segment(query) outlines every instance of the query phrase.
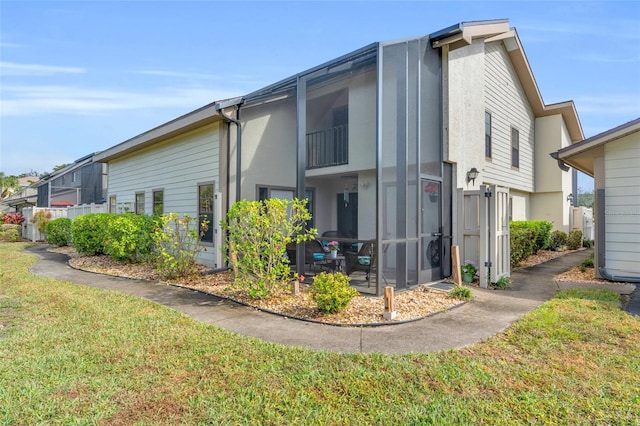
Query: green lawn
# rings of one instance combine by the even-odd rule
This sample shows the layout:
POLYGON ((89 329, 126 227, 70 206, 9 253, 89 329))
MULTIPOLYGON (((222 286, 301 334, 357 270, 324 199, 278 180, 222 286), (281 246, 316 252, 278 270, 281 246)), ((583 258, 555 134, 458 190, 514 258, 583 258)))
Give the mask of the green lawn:
POLYGON ((11 424, 347 424, 640 424, 640 321, 619 310, 617 295, 602 291, 567 291, 517 322, 508 332, 465 350, 400 356, 376 354, 345 355, 286 347, 238 336, 144 300, 31 275, 28 270, 36 258, 20 251, 25 245, 0 243, 0 424, 11 424))

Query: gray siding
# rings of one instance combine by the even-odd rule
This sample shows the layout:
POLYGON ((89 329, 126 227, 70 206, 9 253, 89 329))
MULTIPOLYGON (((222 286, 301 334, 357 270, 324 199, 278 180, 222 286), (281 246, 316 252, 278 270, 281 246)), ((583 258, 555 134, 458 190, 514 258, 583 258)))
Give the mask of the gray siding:
POLYGON ((197 211, 197 184, 205 182, 216 182, 215 190, 219 192, 219 168, 220 134, 219 124, 215 123, 171 139, 109 163, 109 196, 116 196, 118 205, 131 202, 132 209, 136 192, 145 192, 145 212, 150 214, 152 210, 152 190, 164 189, 164 211, 195 215, 197 211))
POLYGON ((605 187, 606 191, 605 210, 606 269, 611 273, 622 275, 640 276, 640 219, 640 170, 637 166, 640 162, 640 133, 634 133, 626 138, 608 143, 605 147, 605 187))
POLYGON ((485 90, 486 108, 492 115, 492 160, 485 163, 486 181, 527 192, 534 192, 534 173, 533 166, 535 117, 515 72, 502 42, 485 43, 485 90), (511 168, 511 127, 519 130, 520 150, 519 169, 511 168))

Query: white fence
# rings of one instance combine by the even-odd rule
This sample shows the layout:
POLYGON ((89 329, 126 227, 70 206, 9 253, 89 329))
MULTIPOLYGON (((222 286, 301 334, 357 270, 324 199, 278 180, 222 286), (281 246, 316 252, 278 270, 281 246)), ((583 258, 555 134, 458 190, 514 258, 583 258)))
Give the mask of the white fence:
POLYGON ((34 218, 38 212, 43 211, 47 215, 47 219, 51 220, 63 217, 74 218, 84 214, 106 212, 107 204, 89 204, 85 205, 73 206, 65 208, 43 208, 33 207, 25 208, 21 211, 25 219, 22 225, 22 237, 33 242, 46 240, 46 236, 38 230, 38 220, 34 218))
POLYGON ((67 218, 73 219, 77 217, 85 214, 98 213, 102 213, 107 212, 107 204, 100 204, 90 203, 92 204, 87 204, 67 207, 67 218))
POLYGON ((570 229, 580 229, 583 233, 583 239, 594 241, 595 237, 593 219, 593 209, 582 206, 578 207, 572 207, 570 217, 570 229))

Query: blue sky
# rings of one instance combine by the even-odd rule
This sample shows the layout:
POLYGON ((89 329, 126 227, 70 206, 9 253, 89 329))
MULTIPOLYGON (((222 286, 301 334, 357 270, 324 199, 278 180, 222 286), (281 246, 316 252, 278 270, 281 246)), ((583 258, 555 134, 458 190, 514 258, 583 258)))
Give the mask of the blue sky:
MULTIPOLYGON (((506 2, 418 1, 404 2, 326 1, 322 2, 142 1, 0 1, 0 171, 9 174, 50 171, 56 164, 69 163, 89 153, 103 150, 210 102, 247 93, 375 41, 382 41, 428 34, 462 21, 508 18, 517 29, 545 104, 574 99, 586 138, 640 116, 640 2, 572 2, 506 2)), ((581 187, 590 185, 589 179, 581 179, 581 187)))

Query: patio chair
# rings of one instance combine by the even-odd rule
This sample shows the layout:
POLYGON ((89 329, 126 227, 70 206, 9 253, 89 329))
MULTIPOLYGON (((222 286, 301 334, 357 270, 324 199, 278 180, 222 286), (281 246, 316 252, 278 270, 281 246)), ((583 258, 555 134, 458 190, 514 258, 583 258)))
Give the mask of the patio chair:
POLYGON ((345 256, 346 274, 349 275, 356 271, 362 271, 366 273, 366 279, 370 285, 370 277, 373 266, 374 267, 376 260, 376 252, 373 243, 364 243, 357 253, 349 251, 345 252, 345 256))
MULTIPOLYGON (((313 268, 317 265, 321 265, 326 264, 324 257, 325 251, 323 247, 321 242, 317 240, 305 241, 305 265, 309 265, 313 268), (316 258, 315 254, 322 254, 322 259, 316 258)), ((297 246, 296 243, 288 243, 286 249, 287 255, 290 261, 290 265, 296 265, 297 258, 296 257, 297 246)))

